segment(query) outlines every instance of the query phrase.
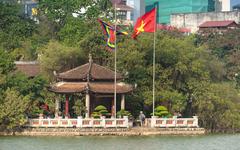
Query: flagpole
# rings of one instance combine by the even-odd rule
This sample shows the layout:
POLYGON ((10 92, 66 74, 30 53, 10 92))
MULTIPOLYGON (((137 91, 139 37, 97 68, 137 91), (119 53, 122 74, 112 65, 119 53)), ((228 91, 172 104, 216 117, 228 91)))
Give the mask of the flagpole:
POLYGON ((114 116, 116 119, 116 100, 117 96, 116 91, 117 93, 116 88, 117 88, 116 85, 116 78, 117 70, 116 72, 117 68, 116 62, 117 60, 117 43, 116 45, 117 41, 116 42, 117 38, 116 33, 117 22, 116 17, 117 19, 116 14, 116 1, 115 3, 115 54, 114 52, 115 56, 115 61, 114 59, 115 64, 114 62, 115 67, 114 82, 114 116))
POLYGON ((155 55, 156 41, 156 15, 155 17, 154 32, 154 38, 153 53, 153 90, 152 88, 153 92, 153 116, 155 116, 155 55))

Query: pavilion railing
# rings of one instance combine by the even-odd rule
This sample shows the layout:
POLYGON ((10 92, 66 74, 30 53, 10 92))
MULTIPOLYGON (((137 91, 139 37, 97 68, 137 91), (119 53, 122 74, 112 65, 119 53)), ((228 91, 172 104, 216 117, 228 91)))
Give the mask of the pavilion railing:
POLYGON ((164 128, 169 127, 180 127, 178 128, 185 127, 190 128, 199 127, 198 124, 198 118, 197 116, 193 116, 193 118, 178 118, 175 116, 172 118, 158 118, 153 116, 150 121, 150 123, 151 127, 156 128, 160 127, 164 128))
POLYGON ((81 119, 83 118, 73 119, 64 119, 60 118, 50 119, 51 118, 45 119, 41 118, 37 119, 28 119, 28 122, 26 126, 31 127, 70 127, 89 128, 93 127, 107 128, 114 127, 129 128, 129 122, 128 117, 124 117, 122 118, 116 118, 118 119, 111 118, 107 118, 97 119, 89 118, 81 119))

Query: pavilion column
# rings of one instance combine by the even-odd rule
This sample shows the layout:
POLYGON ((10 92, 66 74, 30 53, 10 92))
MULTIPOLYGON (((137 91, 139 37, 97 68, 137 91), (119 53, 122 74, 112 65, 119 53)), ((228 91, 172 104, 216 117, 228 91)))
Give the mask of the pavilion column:
POLYGON ((121 96, 121 110, 124 109, 125 111, 125 95, 123 93, 121 96))
POLYGON ((65 106, 65 118, 67 116, 68 118, 69 114, 69 97, 70 96, 66 95, 65 106))
POLYGON ((85 101, 86 111, 85 118, 89 118, 90 114, 90 96, 88 92, 87 91, 85 101))
POLYGON ((55 102, 55 118, 57 118, 59 113, 59 107, 60 103, 59 105, 59 99, 56 99, 55 102))
POLYGON ((114 103, 114 99, 112 99, 112 103, 111 112, 111 116, 114 117, 115 116, 114 112, 115 113, 114 103))

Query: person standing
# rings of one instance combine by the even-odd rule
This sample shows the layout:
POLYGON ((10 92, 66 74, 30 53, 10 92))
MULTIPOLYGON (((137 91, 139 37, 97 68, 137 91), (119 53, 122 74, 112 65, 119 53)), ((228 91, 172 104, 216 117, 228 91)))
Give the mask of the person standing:
POLYGON ((140 111, 139 118, 141 125, 142 127, 144 125, 145 121, 145 114, 144 116, 143 111, 140 111))

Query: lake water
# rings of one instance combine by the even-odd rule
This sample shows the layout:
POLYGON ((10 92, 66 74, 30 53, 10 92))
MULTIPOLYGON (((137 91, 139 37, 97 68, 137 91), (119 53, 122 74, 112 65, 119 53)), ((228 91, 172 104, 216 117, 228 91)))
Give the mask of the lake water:
POLYGON ((114 137, 108 137, 110 136, 102 137, 9 137, 0 137, 0 150, 240 150, 240 134, 229 135, 227 134, 221 134, 217 135, 197 136, 152 136, 114 137))

